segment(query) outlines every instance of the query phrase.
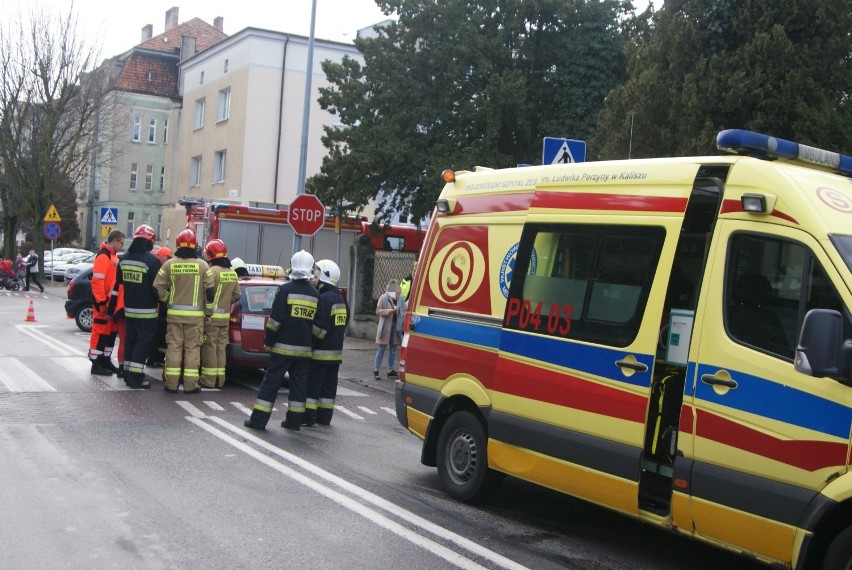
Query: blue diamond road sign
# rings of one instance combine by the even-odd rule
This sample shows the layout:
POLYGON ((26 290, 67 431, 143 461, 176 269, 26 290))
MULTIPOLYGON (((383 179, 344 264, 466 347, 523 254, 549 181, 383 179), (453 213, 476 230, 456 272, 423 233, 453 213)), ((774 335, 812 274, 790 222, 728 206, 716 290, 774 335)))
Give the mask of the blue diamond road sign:
POLYGON ((543 153, 542 164, 546 165, 553 164, 563 164, 585 162, 586 150, 586 142, 584 141, 561 138, 549 137, 544 137, 543 142, 543 153))

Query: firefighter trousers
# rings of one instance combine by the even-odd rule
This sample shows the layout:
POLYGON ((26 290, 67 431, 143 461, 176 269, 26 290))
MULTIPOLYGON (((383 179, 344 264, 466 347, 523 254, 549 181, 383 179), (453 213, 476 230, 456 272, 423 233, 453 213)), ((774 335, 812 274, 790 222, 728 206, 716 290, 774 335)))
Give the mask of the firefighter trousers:
POLYGON ((338 375, 340 362, 327 362, 311 360, 309 370, 307 387, 306 410, 302 424, 311 426, 317 423, 324 425, 329 425, 333 414, 338 384, 338 375))
POLYGON ((90 338, 89 358, 91 361, 102 360, 110 360, 117 335, 117 325, 113 319, 107 319, 105 314, 99 313, 93 307, 93 317, 92 328, 90 338))
POLYGON ((156 319, 128 317, 125 321, 125 335, 123 340, 124 350, 125 383, 130 384, 136 384, 144 381, 144 368, 146 359, 153 343, 156 330, 156 319))
POLYGON ((225 383, 226 359, 226 349, 228 342, 228 328, 227 321, 223 324, 205 324, 204 328, 206 339, 201 348, 201 375, 200 382, 203 387, 210 388, 222 388, 225 383))
POLYGON ((167 347, 163 375, 165 388, 172 391, 177 390, 181 376, 183 376, 184 386, 184 391, 193 391, 198 387, 201 339, 204 325, 203 318, 199 317, 196 322, 167 322, 167 347))
POLYGON ((264 428, 268 422, 280 387, 285 373, 289 374, 289 387, 288 408, 285 421, 287 428, 298 430, 302 422, 306 405, 307 374, 308 376, 309 358, 292 358, 282 356, 272 353, 269 365, 258 389, 257 398, 251 416, 250 421, 255 427, 264 428))

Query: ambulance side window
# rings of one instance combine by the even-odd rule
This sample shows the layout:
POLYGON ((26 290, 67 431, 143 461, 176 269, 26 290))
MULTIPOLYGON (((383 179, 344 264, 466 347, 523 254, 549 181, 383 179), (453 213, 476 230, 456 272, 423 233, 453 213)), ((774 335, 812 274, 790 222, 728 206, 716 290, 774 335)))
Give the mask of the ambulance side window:
POLYGON ((804 315, 809 309, 820 308, 839 310, 844 316, 844 339, 852 333, 852 323, 839 295, 822 267, 809 249, 800 243, 757 234, 740 233, 733 236, 730 243, 726 275, 725 308, 725 320, 729 335, 738 342, 767 353, 792 361, 804 315))
POLYGON ((616 346, 628 346, 637 335, 665 235, 663 228, 635 226, 572 225, 531 225, 526 228, 522 237, 508 299, 504 325, 513 329, 616 346))

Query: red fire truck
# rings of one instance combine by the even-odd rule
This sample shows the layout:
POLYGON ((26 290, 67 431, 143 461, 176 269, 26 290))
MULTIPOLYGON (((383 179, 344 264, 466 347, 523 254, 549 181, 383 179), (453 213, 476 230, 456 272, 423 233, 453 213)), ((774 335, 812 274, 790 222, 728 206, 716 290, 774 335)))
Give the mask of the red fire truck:
MULTIPOLYGON (((215 238, 221 239, 227 244, 230 259, 238 257, 247 263, 286 267, 293 250, 294 233, 287 220, 287 207, 273 208, 249 206, 237 203, 211 202, 200 198, 184 197, 179 202, 187 210, 187 227, 194 230, 200 243, 215 238)), ((373 224, 363 217, 327 215, 323 227, 313 236, 302 238, 302 249, 309 250, 316 259, 334 259, 341 269, 340 287, 349 287, 350 261, 349 248, 365 235, 377 250, 404 252, 418 254, 423 243, 424 229, 412 224, 373 224)))

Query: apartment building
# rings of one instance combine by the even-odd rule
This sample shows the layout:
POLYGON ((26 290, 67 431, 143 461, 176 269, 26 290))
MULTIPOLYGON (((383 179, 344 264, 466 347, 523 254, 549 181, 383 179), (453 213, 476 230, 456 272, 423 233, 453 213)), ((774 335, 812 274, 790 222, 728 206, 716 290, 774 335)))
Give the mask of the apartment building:
MULTIPOLYGON (((171 137, 166 164, 167 188, 166 196, 174 205, 184 195, 212 201, 227 200, 268 206, 289 204, 297 195, 309 41, 307 37, 249 27, 180 63, 180 102, 175 104, 169 118, 171 137)), ((314 43, 306 169, 308 177, 318 172, 326 150, 320 142, 323 126, 335 124, 337 117, 321 109, 317 101, 319 88, 329 85, 320 66, 323 60, 341 61, 345 55, 363 62, 363 58, 353 45, 316 39, 314 43)), ((186 223, 184 208, 176 206, 164 216, 163 231, 172 236, 184 228, 186 223)))
POLYGON ((227 39, 222 29, 222 18, 216 18, 211 26, 197 17, 179 24, 179 10, 176 6, 166 12, 164 32, 154 37, 152 24, 143 27, 140 43, 127 52, 104 61, 100 70, 112 76, 111 86, 95 134, 100 143, 90 159, 85 176, 78 187, 78 216, 84 244, 91 248, 97 246, 110 230, 119 229, 130 235, 140 223, 148 223, 162 236, 163 209, 172 209, 175 192, 169 192, 167 172, 167 152, 176 133, 170 118, 173 108, 180 103, 179 82, 181 62, 227 39))

